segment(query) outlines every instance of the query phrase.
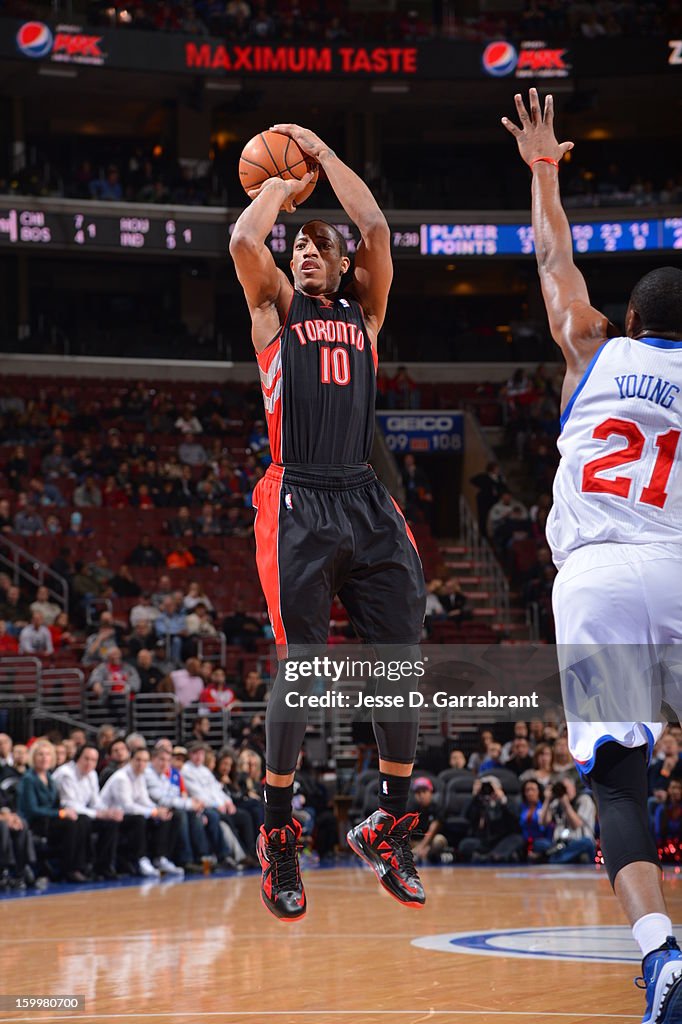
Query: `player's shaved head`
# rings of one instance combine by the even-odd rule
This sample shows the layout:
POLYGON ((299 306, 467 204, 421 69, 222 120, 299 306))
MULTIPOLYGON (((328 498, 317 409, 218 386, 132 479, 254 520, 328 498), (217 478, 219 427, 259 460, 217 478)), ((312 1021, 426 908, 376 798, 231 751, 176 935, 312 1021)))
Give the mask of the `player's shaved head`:
POLYGON ((674 267, 663 267, 652 271, 641 278, 635 286, 631 294, 626 320, 626 329, 629 334, 634 335, 644 332, 682 339, 682 270, 674 267))
POLYGON ((306 236, 314 238, 317 234, 322 234, 334 239, 338 245, 340 256, 344 257, 348 256, 348 248, 346 239, 335 226, 322 220, 312 220, 301 227, 296 237, 306 236))

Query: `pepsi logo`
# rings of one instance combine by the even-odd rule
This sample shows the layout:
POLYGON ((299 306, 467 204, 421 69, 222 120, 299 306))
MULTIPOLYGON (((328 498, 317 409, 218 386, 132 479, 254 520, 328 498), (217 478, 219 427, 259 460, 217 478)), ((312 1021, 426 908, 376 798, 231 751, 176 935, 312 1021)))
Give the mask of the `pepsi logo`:
POLYGON ((504 41, 496 41, 488 45, 483 52, 482 63, 484 71, 495 77, 503 77, 513 72, 518 62, 518 55, 516 49, 511 43, 504 41))
POLYGON ((28 57, 36 59, 43 58, 51 51, 53 44, 53 36, 49 27, 42 22, 32 21, 23 24, 17 32, 16 41, 19 50, 28 57))

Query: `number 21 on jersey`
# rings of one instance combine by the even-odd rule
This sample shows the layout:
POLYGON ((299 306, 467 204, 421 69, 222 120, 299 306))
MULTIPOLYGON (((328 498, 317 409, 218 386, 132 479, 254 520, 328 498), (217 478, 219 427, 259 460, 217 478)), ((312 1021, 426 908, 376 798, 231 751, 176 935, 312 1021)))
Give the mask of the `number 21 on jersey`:
MULTIPOLYGON (((622 438, 627 442, 624 447, 586 463, 583 468, 582 492, 609 494, 624 498, 629 497, 633 481, 628 475, 620 475, 607 479, 598 474, 641 460, 647 439, 635 421, 617 418, 608 418, 594 429, 592 436, 595 440, 605 441, 614 436, 622 438)), ((663 509, 668 495, 666 490, 679 444, 681 430, 671 429, 657 435, 653 443, 658 452, 648 484, 644 486, 637 500, 642 503, 663 509)))

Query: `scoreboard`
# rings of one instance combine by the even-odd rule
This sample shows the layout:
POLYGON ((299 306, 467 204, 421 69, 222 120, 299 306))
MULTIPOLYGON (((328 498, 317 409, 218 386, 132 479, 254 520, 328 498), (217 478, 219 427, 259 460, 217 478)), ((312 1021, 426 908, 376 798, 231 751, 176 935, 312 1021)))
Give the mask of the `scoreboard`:
MULTIPOLYGON (((49 201, 15 203, 0 196, 0 248, 121 253, 128 255, 226 257, 232 228, 238 212, 220 208, 196 208, 179 207, 153 208, 131 205, 57 201, 51 206, 49 201)), ((534 250, 532 227, 528 223, 458 222, 449 219, 440 223, 391 223, 391 244, 395 257, 477 258, 495 256, 533 256, 534 250)), ((653 219, 588 221, 572 224, 574 251, 579 255, 665 251, 682 249, 682 216, 653 219)), ((283 258, 290 254, 295 235, 303 221, 300 213, 297 219, 287 219, 275 225, 267 243, 275 256, 283 258)), ((320 212, 322 219, 330 219, 346 239, 351 256, 355 252, 358 236, 355 228, 343 221, 336 222, 337 214, 320 212)))

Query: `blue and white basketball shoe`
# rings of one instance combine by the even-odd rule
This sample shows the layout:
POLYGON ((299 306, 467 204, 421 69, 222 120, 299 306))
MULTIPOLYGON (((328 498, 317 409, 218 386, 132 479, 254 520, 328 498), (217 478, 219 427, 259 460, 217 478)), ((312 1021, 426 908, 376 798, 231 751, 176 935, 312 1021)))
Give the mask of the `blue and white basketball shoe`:
POLYGON ((635 984, 646 991, 646 1011, 641 1024, 682 1024, 682 952, 674 937, 669 936, 664 945, 648 954, 642 962, 643 977, 635 980, 635 984))

